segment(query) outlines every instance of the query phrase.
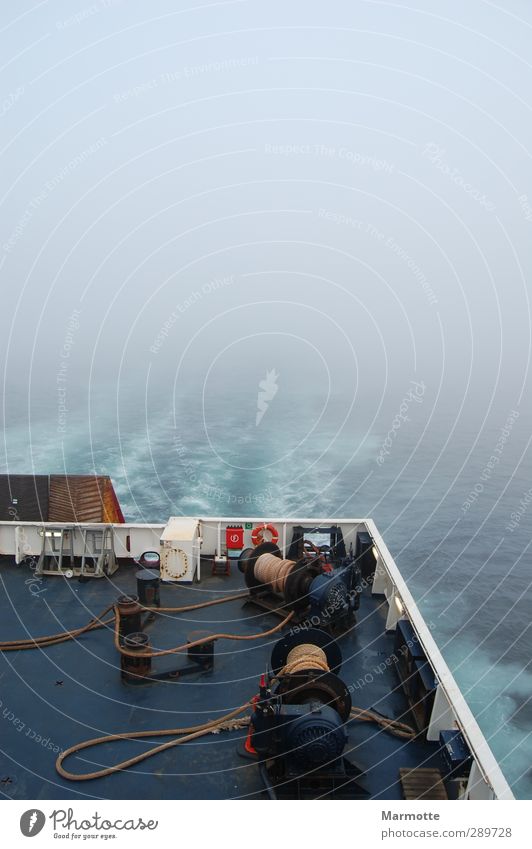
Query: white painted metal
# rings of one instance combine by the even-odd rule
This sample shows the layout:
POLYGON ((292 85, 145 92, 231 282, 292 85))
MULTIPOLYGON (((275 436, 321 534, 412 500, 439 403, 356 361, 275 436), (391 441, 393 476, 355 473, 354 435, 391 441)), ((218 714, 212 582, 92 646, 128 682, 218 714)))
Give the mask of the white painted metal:
POLYGON ((456 728, 457 725, 453 709, 444 690, 441 685, 437 685, 433 708, 426 736, 428 741, 438 741, 439 737, 440 731, 456 728))
POLYGON ((168 581, 193 581, 198 574, 200 562, 200 521, 196 519, 179 517, 171 517, 163 531, 160 538, 161 578, 168 581))
MULTIPOLYGON (((473 800, 477 801, 486 800, 492 800, 494 796, 492 783, 487 780, 485 772, 479 762, 475 760, 472 765, 464 797, 467 800, 473 800)), ((513 798, 513 796, 504 796, 498 795, 494 798, 513 798)))
POLYGON ((438 648, 395 562, 372 520, 366 520, 367 529, 373 539, 383 566, 400 599, 411 622, 448 702, 452 707, 454 720, 464 736, 472 753, 476 767, 475 774, 468 784, 466 799, 510 799, 514 798, 511 790, 488 744, 438 648))
POLYGON ((386 595, 388 604, 388 612, 386 622, 386 630, 395 630, 398 620, 402 618, 404 610, 404 608, 400 599, 393 589, 390 589, 386 595))
MULTIPOLYGON (((30 522, 0 522, 0 554, 14 556, 19 564, 25 557, 40 557, 42 544, 42 531, 54 529, 72 527, 72 523, 30 522)), ((166 526, 162 524, 115 524, 110 526, 113 532, 115 553, 118 558, 127 558, 138 559, 143 552, 150 550, 159 550, 161 534, 166 526)), ((84 550, 84 540, 80 533, 74 540, 74 555, 82 558, 84 550)), ((83 523, 75 528, 100 530, 107 525, 101 523, 83 523)))
POLYGON ((19 525, 15 526, 15 562, 19 565, 27 555, 29 547, 28 539, 27 538, 25 528, 19 525))

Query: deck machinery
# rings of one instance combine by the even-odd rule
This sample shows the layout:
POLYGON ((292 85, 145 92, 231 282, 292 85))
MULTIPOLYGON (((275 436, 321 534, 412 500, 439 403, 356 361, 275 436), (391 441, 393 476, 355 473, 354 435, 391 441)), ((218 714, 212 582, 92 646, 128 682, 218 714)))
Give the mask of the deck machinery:
POLYGON ((250 602, 281 615, 288 609, 294 611, 294 624, 305 621, 335 632, 345 631, 354 623, 356 611, 360 605, 361 582, 361 571, 352 552, 347 556, 335 559, 330 546, 303 548, 303 554, 298 560, 284 559, 278 546, 272 542, 263 542, 252 548, 243 549, 237 564, 244 575, 246 585, 250 592, 250 602))
POLYGON ((338 643, 322 630, 310 627, 307 631, 287 634, 276 643, 272 651, 269 674, 262 677, 251 718, 249 735, 243 750, 247 755, 257 757, 267 790, 272 798, 311 799, 320 796, 331 798, 363 798, 368 794, 360 778, 364 772, 343 754, 348 742, 346 727, 350 719, 352 702, 348 688, 340 676, 342 657, 338 643))
POLYGON ((34 699, 27 699, 28 681, 37 693, 40 736, 54 742, 54 751, 71 749, 72 769, 58 768, 47 747, 27 748, 26 735, 10 734, 0 777, 12 798, 84 798, 77 780, 92 780, 91 792, 102 798, 356 797, 383 798, 512 798, 512 793, 382 538, 371 519, 324 519, 171 517, 166 524, 27 522, 18 517, 0 523, 0 564, 3 620, 0 649, 1 672, 13 715, 30 729, 36 726, 34 699), (159 747, 152 763, 136 774, 135 741, 144 729, 162 735, 160 714, 184 714, 173 725, 198 717, 204 722, 192 735, 218 733, 213 745, 199 746, 159 747), (88 760, 76 760, 83 726, 94 728, 94 717, 122 747, 119 753, 110 745, 88 761, 110 764, 90 776, 81 774, 88 760), (87 538, 104 530, 113 565, 87 569, 87 538), (43 543, 69 533, 68 558, 42 574, 43 543), (50 656, 55 686, 42 662, 43 652, 50 656), (126 768, 115 768, 124 752, 126 768))

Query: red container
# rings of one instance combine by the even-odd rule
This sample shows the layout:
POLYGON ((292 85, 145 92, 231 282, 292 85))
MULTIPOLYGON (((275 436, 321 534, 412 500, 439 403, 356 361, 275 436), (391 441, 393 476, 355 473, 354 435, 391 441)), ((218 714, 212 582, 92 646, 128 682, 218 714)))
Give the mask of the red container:
POLYGON ((244 546, 244 530, 242 526, 228 526, 226 529, 226 546, 228 550, 241 550, 244 546))

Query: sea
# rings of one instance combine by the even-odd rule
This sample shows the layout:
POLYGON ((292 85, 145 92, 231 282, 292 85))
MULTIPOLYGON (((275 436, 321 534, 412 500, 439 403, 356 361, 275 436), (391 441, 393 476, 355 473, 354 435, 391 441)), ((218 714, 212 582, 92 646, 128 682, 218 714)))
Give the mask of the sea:
POLYGON ((103 382, 87 396, 71 392, 61 419, 52 393, 23 393, 6 408, 3 473, 95 473, 111 475, 127 521, 164 523, 169 515, 248 517, 372 517, 397 562, 443 654, 517 797, 532 798, 532 612, 531 567, 532 485, 529 454, 530 414, 510 395, 497 401, 480 421, 440 410, 423 379, 413 374, 378 412, 369 399, 347 392, 317 396, 304 384, 284 390, 282 367, 252 376, 237 388, 227 383, 205 392, 205 386, 152 386, 142 378, 119 386, 103 382))

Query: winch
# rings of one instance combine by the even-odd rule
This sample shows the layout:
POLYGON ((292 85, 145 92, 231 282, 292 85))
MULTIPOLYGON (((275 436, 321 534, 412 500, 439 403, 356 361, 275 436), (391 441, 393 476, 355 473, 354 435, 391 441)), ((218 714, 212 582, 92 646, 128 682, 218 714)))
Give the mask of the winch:
POLYGON ((244 549, 239 558, 239 569, 243 574, 253 603, 273 612, 289 609, 296 613, 295 622, 307 620, 307 624, 331 630, 346 630, 352 623, 360 602, 360 571, 354 557, 349 556, 344 559, 340 568, 324 570, 324 563, 320 556, 309 557, 307 552, 300 560, 283 559, 280 549, 274 542, 265 542, 253 548, 244 549))
POLYGON ((305 632, 289 633, 276 643, 272 651, 269 675, 262 677, 251 720, 249 733, 245 748, 248 756, 257 758, 268 791, 277 798, 315 798, 322 794, 340 798, 349 798, 366 795, 359 780, 362 770, 342 756, 347 740, 346 725, 349 720, 352 706, 349 690, 339 676, 342 660, 340 648, 327 632, 312 627, 305 632))

